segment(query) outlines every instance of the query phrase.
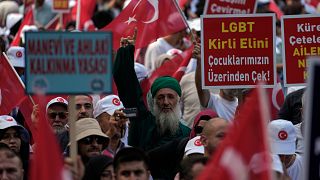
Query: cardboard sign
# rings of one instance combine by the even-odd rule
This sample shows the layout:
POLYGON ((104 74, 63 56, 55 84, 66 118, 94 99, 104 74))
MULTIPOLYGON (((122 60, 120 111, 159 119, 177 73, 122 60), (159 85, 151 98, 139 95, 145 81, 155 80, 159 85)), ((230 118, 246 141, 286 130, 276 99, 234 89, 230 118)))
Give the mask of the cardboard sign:
POLYGON ((61 13, 70 11, 69 10, 69 0, 53 0, 52 5, 52 11, 55 12, 59 12, 61 13))
POLYGON ((320 15, 295 15, 293 16, 283 16, 281 20, 282 27, 283 51, 284 79, 284 86, 305 85, 307 77, 307 73, 306 69, 308 65, 307 56, 320 56, 320 15))
POLYGON ((39 91, 49 94, 71 94, 94 93, 108 93, 112 92, 112 34, 109 32, 26 32, 26 89, 27 93, 33 94, 39 91))
POLYGON ((218 15, 204 16, 201 18, 202 22, 201 42, 202 54, 202 60, 201 64, 202 72, 202 82, 203 88, 248 88, 255 87, 259 81, 265 86, 263 87, 273 87, 276 81, 275 67, 275 16, 272 14, 254 14, 249 15, 218 15))
POLYGON ((255 12, 257 4, 257 1, 255 0, 206 0, 206 2, 204 10, 204 14, 251 14, 255 12))
POLYGON ((320 57, 314 58, 310 62, 308 82, 308 87, 306 97, 306 106, 307 104, 305 123, 305 127, 304 131, 305 135, 305 158, 304 175, 304 179, 320 180, 320 133, 319 129, 320 125, 320 115, 319 111, 320 107, 320 93, 319 95, 320 89, 320 57))

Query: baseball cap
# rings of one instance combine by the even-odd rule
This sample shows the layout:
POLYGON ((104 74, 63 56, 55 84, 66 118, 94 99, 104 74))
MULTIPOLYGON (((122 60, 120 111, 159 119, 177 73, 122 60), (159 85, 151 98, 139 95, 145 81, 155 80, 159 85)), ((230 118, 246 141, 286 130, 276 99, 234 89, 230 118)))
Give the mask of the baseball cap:
POLYGON ((14 46, 10 47, 7 51, 7 55, 13 67, 20 67, 24 68, 25 66, 25 51, 24 47, 17 46, 14 46))
POLYGON ((273 154, 290 155, 295 153, 296 149, 296 132, 293 124, 289 121, 281 119, 271 121, 268 125, 269 137, 270 138, 271 150, 273 154))
POLYGON ((93 114, 95 118, 104 112, 108 113, 109 115, 113 115, 115 111, 120 109, 125 108, 120 100, 120 98, 116 95, 109 95, 103 98, 98 101, 93 112, 93 114))
POLYGON ((68 103, 67 100, 61 97, 58 97, 54 98, 47 103, 46 109, 47 111, 49 107, 53 104, 61 104, 65 106, 66 107, 68 107, 68 103))
POLYGON ((28 132, 24 127, 17 123, 17 121, 11 116, 5 115, 1 115, 0 118, 0 130, 6 129, 11 127, 15 127, 18 128, 18 129, 21 133, 22 140, 26 141, 24 142, 29 142, 29 139, 30 137, 28 132))
POLYGON ((188 141, 186 146, 185 149, 185 155, 187 156, 191 154, 199 153, 200 154, 204 154, 204 147, 200 140, 200 136, 197 136, 193 138, 188 141))
POLYGON ((144 79, 148 76, 148 69, 143 65, 139 63, 136 63, 135 61, 134 67, 138 80, 140 81, 144 79))

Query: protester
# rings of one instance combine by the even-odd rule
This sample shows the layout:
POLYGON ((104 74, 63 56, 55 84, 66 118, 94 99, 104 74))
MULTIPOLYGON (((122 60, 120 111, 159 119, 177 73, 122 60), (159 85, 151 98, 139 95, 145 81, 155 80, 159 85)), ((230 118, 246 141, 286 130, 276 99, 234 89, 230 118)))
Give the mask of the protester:
POLYGON ((100 156, 93 157, 89 160, 85 168, 85 172, 84 176, 82 180, 114 180, 113 160, 112 158, 104 155, 98 155, 100 156))
MULTIPOLYGON (((108 146, 109 140, 108 136, 105 135, 102 131, 96 119, 90 118, 84 118, 77 121, 76 122, 76 140, 78 144, 78 153, 81 157, 83 163, 86 165, 90 158, 96 156, 101 155, 102 151, 108 146)), ((68 148, 66 153, 70 153, 68 148)), ((69 144, 70 145, 71 141, 69 144)))
POLYGON ((196 70, 195 79, 197 90, 200 102, 202 107, 209 108, 213 109, 217 113, 219 117, 223 118, 229 121, 232 121, 234 117, 238 103, 238 99, 236 96, 238 95, 238 91, 235 89, 220 89, 219 94, 210 93, 210 91, 206 89, 202 89, 201 72, 201 52, 200 48, 201 48, 199 44, 197 44, 194 49, 193 55, 197 60, 197 66, 196 70))
POLYGON ((193 127, 190 134, 190 139, 195 138, 193 137, 201 135, 202 131, 204 127, 206 122, 213 118, 218 117, 218 115, 213 110, 209 109, 205 109, 201 111, 200 111, 194 119, 193 123, 193 127))
POLYGON ((1 115, 0 118, 0 142, 5 144, 13 151, 19 156, 19 162, 21 158, 22 164, 22 166, 24 170, 24 179, 27 179, 28 173, 28 168, 30 153, 30 139, 28 131, 22 126, 17 123, 13 117, 5 115, 1 115))
POLYGON ((23 164, 20 158, 13 150, 9 148, 6 144, 0 143, 0 179, 6 180, 4 179, 17 180, 22 180, 24 179, 25 169, 23 168, 23 164))
POLYGON ((82 118, 93 118, 93 100, 91 96, 89 95, 76 95, 75 98, 75 103, 77 114, 77 120, 81 119, 82 118))
POLYGON ((201 134, 200 140, 204 147, 204 156, 209 157, 214 153, 218 146, 225 136, 227 132, 229 124, 226 120, 222 118, 217 117, 209 120, 205 125, 201 134))
POLYGON ((292 180, 299 180, 304 178, 302 178, 303 170, 303 157, 295 153, 296 151, 296 134, 294 126, 290 121, 279 119, 270 122, 268 126, 270 140, 271 148, 271 152, 280 156, 281 161, 284 165, 288 173, 292 180))
POLYGON ((142 150, 132 147, 128 147, 120 150, 116 155, 114 159, 113 165, 115 173, 115 176, 116 180, 135 179, 144 180, 148 180, 150 176, 148 159, 146 155, 142 150))
POLYGON ((204 147, 200 139, 201 137, 202 136, 197 136, 193 138, 188 141, 186 146, 185 148, 185 152, 184 157, 191 157, 196 156, 203 157, 204 155, 204 147))
POLYGON ((208 160, 208 158, 206 157, 188 157, 184 159, 183 159, 180 166, 179 173, 177 179, 182 180, 188 180, 197 179, 197 177, 201 172, 204 168, 208 160))
POLYGON ((133 59, 134 55, 134 45, 127 45, 129 46, 119 48, 116 58, 113 71, 113 75, 118 91, 119 96, 126 108, 137 108, 137 117, 130 118, 129 139, 129 145, 148 150, 164 144, 176 138, 189 136, 190 130, 189 128, 182 124, 183 120, 181 120, 181 110, 179 102, 181 94, 181 89, 177 80, 171 77, 158 77, 153 83, 151 87, 152 103, 153 107, 150 108, 153 110, 154 115, 146 108, 142 98, 142 91, 134 70, 134 63, 133 59))
POLYGON ((97 102, 94 112, 93 111, 94 116, 97 120, 104 134, 105 133, 110 139, 110 141, 107 149, 106 150, 114 156, 119 150, 126 146, 127 146, 127 142, 120 141, 122 137, 123 138, 127 130, 127 126, 126 124, 128 120, 125 115, 125 113, 121 111, 125 108, 124 107, 118 96, 114 95, 108 95, 97 102))

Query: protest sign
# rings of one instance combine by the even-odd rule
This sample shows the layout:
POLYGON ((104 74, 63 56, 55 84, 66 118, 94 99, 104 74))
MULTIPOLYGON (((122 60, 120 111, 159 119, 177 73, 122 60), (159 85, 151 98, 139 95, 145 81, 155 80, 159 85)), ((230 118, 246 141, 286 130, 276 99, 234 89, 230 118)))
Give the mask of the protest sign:
POLYGON ((305 122, 304 137, 306 137, 305 142, 305 158, 304 179, 320 180, 320 132, 318 129, 320 126, 320 121, 319 123, 320 115, 319 111, 320 107, 320 93, 319 95, 320 89, 320 57, 314 58, 310 62, 308 82, 308 87, 306 97, 306 109, 304 109, 305 115, 305 122))
POLYGON ((202 17, 202 31, 201 36, 202 60, 201 64, 202 72, 202 85, 204 89, 213 88, 248 88, 255 87, 259 81, 265 85, 262 87, 273 87, 276 81, 275 67, 275 16, 272 14, 253 14, 251 15, 211 15, 202 17))
POLYGON ((94 93, 110 93, 112 90, 112 38, 111 33, 107 32, 26 32, 26 92, 32 94, 39 90, 44 92, 47 94, 71 94, 94 93))
POLYGON ((283 49, 282 51, 283 56, 284 78, 284 86, 295 86, 305 85, 307 77, 307 69, 308 63, 307 57, 312 56, 320 56, 320 15, 295 15, 293 16, 283 16, 281 20, 282 28, 283 49))
POLYGON ((255 12, 257 4, 257 1, 255 0, 207 0, 204 9, 204 14, 251 14, 255 12))
POLYGON ((66 12, 70 11, 69 10, 69 0, 53 0, 52 5, 52 11, 55 12, 61 13, 66 12))

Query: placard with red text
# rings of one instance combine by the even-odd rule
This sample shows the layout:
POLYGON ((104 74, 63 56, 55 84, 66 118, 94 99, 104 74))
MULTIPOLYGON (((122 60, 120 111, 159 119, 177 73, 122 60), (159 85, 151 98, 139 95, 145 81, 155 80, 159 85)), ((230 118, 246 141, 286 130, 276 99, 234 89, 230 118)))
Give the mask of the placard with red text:
POLYGON ((250 14, 254 13, 256 9, 257 3, 257 1, 255 0, 207 0, 204 9, 204 14, 250 14))

